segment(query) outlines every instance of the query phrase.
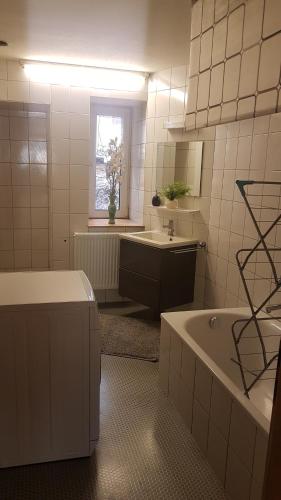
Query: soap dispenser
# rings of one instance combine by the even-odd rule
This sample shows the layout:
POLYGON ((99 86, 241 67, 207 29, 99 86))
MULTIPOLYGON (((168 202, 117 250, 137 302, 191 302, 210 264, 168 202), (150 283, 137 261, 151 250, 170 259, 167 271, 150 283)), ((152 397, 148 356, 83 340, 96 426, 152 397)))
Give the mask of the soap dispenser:
POLYGON ((155 194, 152 198, 152 206, 155 206, 156 207, 161 205, 161 200, 157 192, 157 190, 155 194))

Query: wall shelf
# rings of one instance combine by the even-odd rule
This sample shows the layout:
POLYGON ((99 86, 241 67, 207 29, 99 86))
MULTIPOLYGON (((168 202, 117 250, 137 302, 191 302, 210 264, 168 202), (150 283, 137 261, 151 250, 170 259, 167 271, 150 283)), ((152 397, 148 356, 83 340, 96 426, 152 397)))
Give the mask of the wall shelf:
POLYGON ((146 207, 151 209, 158 210, 161 212, 174 213, 181 214, 189 214, 198 213, 201 211, 197 209, 190 209, 176 208, 172 209, 165 206, 159 206, 147 205, 146 207))
POLYGON ((172 120, 168 121, 164 121, 163 126, 164 129, 184 129, 185 127, 185 121, 183 120, 172 120))

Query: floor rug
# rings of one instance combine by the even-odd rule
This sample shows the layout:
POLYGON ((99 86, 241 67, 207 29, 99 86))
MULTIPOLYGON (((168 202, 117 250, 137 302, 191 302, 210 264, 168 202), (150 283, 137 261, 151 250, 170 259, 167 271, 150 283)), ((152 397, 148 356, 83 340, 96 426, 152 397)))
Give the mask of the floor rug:
POLYGON ((160 322, 133 318, 125 316, 114 315, 101 313, 99 316, 101 329, 101 352, 104 354, 141 359, 151 361, 158 361, 159 357, 160 329, 160 322))

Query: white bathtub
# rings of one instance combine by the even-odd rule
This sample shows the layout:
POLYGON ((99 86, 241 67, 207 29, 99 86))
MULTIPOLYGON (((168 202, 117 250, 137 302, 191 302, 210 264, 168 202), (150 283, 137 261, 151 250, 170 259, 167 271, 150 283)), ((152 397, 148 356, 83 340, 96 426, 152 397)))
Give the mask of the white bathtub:
MULTIPOLYGON (((250 400, 245 396, 239 368, 231 359, 236 355, 231 330, 232 323, 238 319, 249 317, 249 311, 245 308, 177 312, 162 314, 159 375, 161 388, 176 407, 218 476, 224 485, 228 495, 235 500, 259 500, 261 496, 272 405, 274 380, 259 381, 250 392, 250 400), (209 319, 216 316, 214 329, 209 326, 209 319)), ((262 330, 263 335, 275 335, 275 345, 280 336, 280 323, 270 320, 263 323, 262 330)))

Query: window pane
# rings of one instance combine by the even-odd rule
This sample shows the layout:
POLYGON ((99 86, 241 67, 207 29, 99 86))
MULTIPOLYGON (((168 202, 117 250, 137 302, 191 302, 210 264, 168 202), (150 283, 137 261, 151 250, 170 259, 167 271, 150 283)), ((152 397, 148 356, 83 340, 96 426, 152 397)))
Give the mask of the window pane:
MULTIPOLYGON (((107 210, 109 201, 108 200, 108 195, 107 191, 108 183, 106 177, 106 166, 107 158, 106 153, 110 139, 118 138, 118 143, 121 143, 123 139, 123 121, 122 117, 114 116, 97 115, 96 151, 96 189, 95 206, 96 210, 107 210)), ((117 194, 117 209, 120 210, 120 191, 118 185, 117 194)))

